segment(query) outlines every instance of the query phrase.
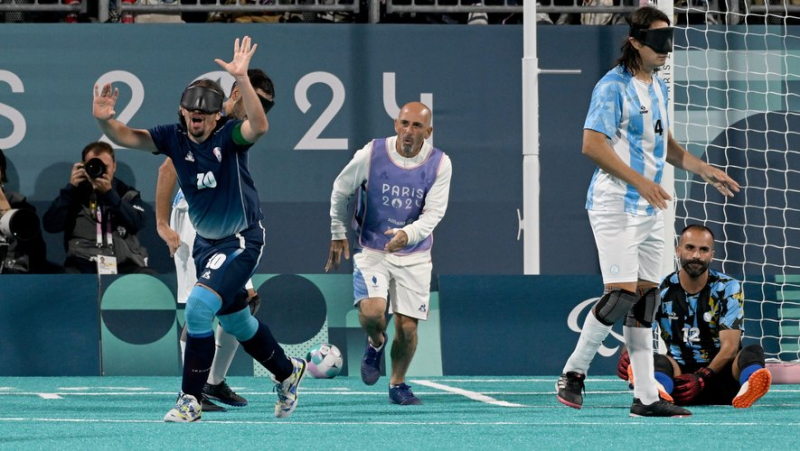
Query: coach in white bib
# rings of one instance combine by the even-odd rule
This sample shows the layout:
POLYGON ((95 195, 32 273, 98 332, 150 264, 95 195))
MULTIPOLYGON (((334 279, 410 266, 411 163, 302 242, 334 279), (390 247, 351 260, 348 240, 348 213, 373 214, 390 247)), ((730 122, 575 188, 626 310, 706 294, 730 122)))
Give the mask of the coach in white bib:
POLYGON ((396 136, 374 140, 357 152, 335 181, 331 198, 331 225, 332 239, 326 271, 337 268, 342 255, 349 259, 349 247, 347 237, 347 206, 354 193, 358 193, 354 222, 357 233, 354 260, 354 303, 359 309, 359 319, 368 337, 365 354, 361 366, 362 380, 368 385, 374 385, 380 377, 380 365, 386 345, 386 310, 394 314, 395 336, 391 351, 392 365, 389 394, 391 402, 402 405, 421 404, 404 380, 415 351, 417 342, 417 322, 428 318, 430 294, 432 232, 444 215, 447 207, 452 167, 447 155, 425 142, 432 132, 430 108, 418 102, 411 102, 402 108, 395 122, 396 136))

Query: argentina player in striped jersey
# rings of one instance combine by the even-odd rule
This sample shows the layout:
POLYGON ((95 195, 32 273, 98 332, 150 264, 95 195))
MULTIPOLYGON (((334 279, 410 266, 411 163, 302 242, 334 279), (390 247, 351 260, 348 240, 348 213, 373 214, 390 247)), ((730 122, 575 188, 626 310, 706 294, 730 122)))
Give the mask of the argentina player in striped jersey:
POLYGON ((616 64, 595 86, 584 127, 582 153, 590 158, 597 166, 588 189, 586 207, 595 238, 604 286, 604 293, 585 320, 577 346, 565 365, 556 385, 557 399, 565 405, 579 409, 583 406, 584 381, 592 360, 614 324, 624 319, 623 331, 637 380, 630 415, 635 416, 688 416, 691 412, 660 400, 653 372, 652 338, 651 329, 655 310, 659 303, 660 264, 665 247, 663 210, 672 198, 660 184, 666 163, 700 176, 727 197, 738 191, 738 184, 721 170, 712 167, 689 153, 671 135, 666 83, 657 75, 657 70, 665 64, 672 49, 673 28, 667 15, 653 7, 642 7, 633 12, 629 20, 630 30, 616 64))
MULTIPOLYGON (((757 343, 742 347, 744 327, 744 295, 741 284, 734 278, 709 268, 714 256, 714 236, 711 230, 699 224, 691 224, 681 232, 676 254, 680 263, 680 269, 666 276, 660 286, 662 303, 657 310, 656 323, 666 346, 666 354, 654 354, 656 379, 677 405, 731 405, 737 408, 747 408, 767 393, 771 384, 771 374, 765 367, 764 349, 757 343)), ((634 382, 627 352, 623 350, 618 361, 618 375, 623 379, 634 382)))
POLYGON ((256 319, 248 308, 245 284, 258 266, 264 245, 264 232, 259 198, 248 168, 247 150, 268 130, 268 122, 263 108, 247 74, 249 63, 257 47, 248 36, 235 41, 233 60, 228 63, 219 59, 214 60, 234 77, 243 97, 247 118, 220 121, 224 93, 217 83, 206 79, 195 81, 186 88, 180 100, 180 123, 145 129, 133 129, 114 119, 118 90, 106 83, 100 91, 96 85, 92 111, 102 131, 114 142, 123 147, 164 154, 172 160, 189 207, 189 216, 198 233, 192 251, 199 279, 189 296, 185 311, 187 330, 182 387, 175 405, 163 418, 168 422, 191 422, 200 420, 202 413, 201 398, 214 356, 213 318, 217 316, 225 331, 235 336, 246 352, 272 373, 278 398, 275 408, 275 417, 287 418, 297 405, 297 390, 307 367, 303 359, 287 357, 267 326, 256 319))

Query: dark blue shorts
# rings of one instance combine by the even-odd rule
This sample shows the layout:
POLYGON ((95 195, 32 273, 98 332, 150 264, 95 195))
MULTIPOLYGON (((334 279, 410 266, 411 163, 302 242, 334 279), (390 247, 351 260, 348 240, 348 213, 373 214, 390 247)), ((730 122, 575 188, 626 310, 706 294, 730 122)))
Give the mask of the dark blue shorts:
POLYGON ((222 307, 217 315, 235 312, 247 307, 247 295, 245 287, 246 282, 250 279, 258 265, 263 251, 265 231, 260 223, 256 223, 247 229, 233 236, 214 240, 204 238, 198 234, 195 240, 193 250, 193 256, 197 270, 197 282, 215 291, 222 299, 222 307))

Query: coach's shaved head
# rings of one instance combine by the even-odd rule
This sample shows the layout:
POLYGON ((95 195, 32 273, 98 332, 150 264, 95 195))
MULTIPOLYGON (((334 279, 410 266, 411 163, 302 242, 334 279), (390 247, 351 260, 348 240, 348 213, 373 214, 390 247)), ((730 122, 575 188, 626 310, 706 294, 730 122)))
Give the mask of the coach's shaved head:
POLYGON ((397 135, 396 151, 401 155, 407 158, 411 158, 417 155, 420 151, 425 140, 430 137, 433 130, 431 125, 432 117, 432 112, 426 105, 420 102, 411 102, 403 105, 395 122, 395 128, 397 135))

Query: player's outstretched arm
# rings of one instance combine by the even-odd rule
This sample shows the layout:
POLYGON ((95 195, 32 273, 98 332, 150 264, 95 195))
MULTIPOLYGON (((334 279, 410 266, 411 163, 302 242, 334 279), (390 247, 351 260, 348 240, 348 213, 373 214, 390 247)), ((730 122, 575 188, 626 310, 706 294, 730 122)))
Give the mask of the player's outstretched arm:
POLYGON ((665 209, 671 197, 660 185, 644 177, 629 166, 616 154, 607 141, 606 135, 597 131, 589 129, 584 129, 582 153, 594 161, 596 165, 606 172, 635 187, 637 191, 652 206, 659 209, 665 209))
POLYGON ((182 243, 179 234, 169 226, 170 200, 174 191, 177 179, 177 174, 170 158, 166 158, 160 167, 157 182, 155 200, 156 205, 155 210, 156 215, 157 231, 159 235, 165 242, 169 249, 171 258, 182 243))
POLYGON ((729 197, 733 197, 735 192, 739 192, 740 188, 738 183, 723 171, 708 164, 693 155, 687 151, 675 140, 670 131, 668 139, 667 162, 678 168, 686 170, 702 177, 705 181, 713 186, 723 195, 729 197))
POLYGON ((128 148, 147 151, 153 153, 157 150, 152 138, 147 130, 133 129, 118 121, 114 117, 116 113, 114 109, 119 93, 118 88, 112 88, 112 84, 108 83, 100 89, 96 84, 94 87, 93 114, 100 128, 109 139, 116 144, 123 147, 128 148))
POLYGON ((251 44, 250 36, 245 36, 241 41, 237 38, 234 44, 234 53, 232 61, 227 63, 220 59, 214 59, 217 63, 235 78, 244 102, 245 110, 247 117, 243 123, 241 129, 242 136, 248 143, 254 143, 267 132, 268 128, 267 118, 260 101, 250 82, 247 72, 250 61, 257 48, 257 44, 251 44))

